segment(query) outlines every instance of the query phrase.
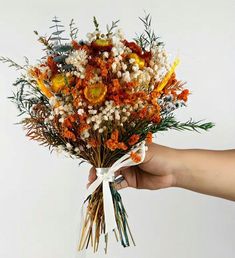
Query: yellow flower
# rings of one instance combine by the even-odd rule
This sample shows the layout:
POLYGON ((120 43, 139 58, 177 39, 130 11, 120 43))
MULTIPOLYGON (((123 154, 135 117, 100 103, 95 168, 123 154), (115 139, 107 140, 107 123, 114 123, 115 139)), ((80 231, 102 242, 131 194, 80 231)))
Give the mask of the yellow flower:
POLYGON ((112 46, 112 44, 111 40, 107 39, 97 39, 91 43, 91 46, 96 49, 105 51, 106 49, 106 51, 111 50, 112 46))
POLYGON ((51 91, 49 89, 44 83, 42 79, 38 79, 37 82, 39 88, 42 93, 48 98, 52 97, 53 95, 51 91))
POLYGON ((132 53, 127 56, 131 59, 134 59, 136 63, 137 65, 138 63, 139 68, 142 69, 144 68, 145 63, 144 59, 143 59, 140 57, 135 53, 132 53))
POLYGON ((105 84, 101 83, 97 83, 95 84, 91 84, 85 87, 84 92, 84 94, 86 98, 89 102, 93 104, 97 104, 103 101, 105 97, 107 90, 107 86, 105 84))
POLYGON ((64 74, 56 74, 51 80, 52 83, 51 86, 52 91, 56 93, 60 92, 67 84, 67 83, 71 82, 71 78, 66 77, 64 74))

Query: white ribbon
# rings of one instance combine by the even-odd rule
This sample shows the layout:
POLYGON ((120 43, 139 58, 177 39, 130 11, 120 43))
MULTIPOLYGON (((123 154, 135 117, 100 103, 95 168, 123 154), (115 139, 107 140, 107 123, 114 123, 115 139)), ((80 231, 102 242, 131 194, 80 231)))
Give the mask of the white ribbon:
POLYGON ((110 182, 114 182, 115 176, 115 172, 122 167, 128 166, 132 166, 137 165, 143 162, 145 158, 145 149, 146 151, 145 141, 141 141, 136 147, 116 161, 111 167, 103 168, 96 168, 97 173, 97 178, 89 187, 85 195, 85 201, 98 187, 98 186, 102 184, 103 192, 103 198, 105 226, 105 234, 111 231, 117 227, 116 223, 115 214, 112 196, 109 184, 110 182), (132 152, 136 152, 140 155, 141 159, 139 162, 135 162, 131 159, 130 154, 132 152))

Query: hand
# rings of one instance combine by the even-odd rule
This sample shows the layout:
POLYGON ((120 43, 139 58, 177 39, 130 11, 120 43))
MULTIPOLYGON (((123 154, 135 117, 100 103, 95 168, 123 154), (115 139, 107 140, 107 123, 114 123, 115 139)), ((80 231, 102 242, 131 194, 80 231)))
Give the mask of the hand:
MULTIPOLYGON (((170 187, 175 185, 176 181, 176 178, 174 174, 175 168, 177 165, 176 152, 173 148, 166 147, 152 143, 153 144, 148 145, 148 148, 144 162, 138 165, 129 167, 122 168, 115 173, 115 177, 121 176, 125 179, 118 183, 115 183, 115 188, 119 190, 127 187, 131 187, 139 189, 147 189, 152 190, 170 187)), ((96 172, 94 167, 92 167, 89 175, 87 188, 96 178, 96 172)))

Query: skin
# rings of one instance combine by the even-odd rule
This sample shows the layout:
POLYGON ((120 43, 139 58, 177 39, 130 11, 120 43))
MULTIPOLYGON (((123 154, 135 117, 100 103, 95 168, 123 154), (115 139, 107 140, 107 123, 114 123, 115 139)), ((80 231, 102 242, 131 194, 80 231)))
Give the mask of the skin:
MULTIPOLYGON (((122 168, 115 173, 115 177, 122 175, 125 179, 114 186, 119 190, 128 187, 132 187, 138 189, 145 189, 154 190, 171 187, 178 187, 209 195, 224 198, 230 200, 235 201, 235 150, 222 150, 218 151, 214 150, 190 149, 175 149, 153 143, 149 145, 144 162, 136 166, 122 168)), ((92 167, 89 175, 87 188, 96 178, 96 172, 94 167, 92 167)))

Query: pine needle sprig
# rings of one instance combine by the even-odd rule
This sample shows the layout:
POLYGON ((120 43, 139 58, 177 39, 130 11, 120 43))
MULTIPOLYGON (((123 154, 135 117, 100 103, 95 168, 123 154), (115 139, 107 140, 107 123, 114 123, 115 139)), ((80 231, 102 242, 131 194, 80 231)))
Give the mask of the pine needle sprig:
POLYGON ((199 130, 203 130, 207 131, 213 127, 214 127, 214 123, 210 122, 206 123, 202 123, 202 120, 197 121, 193 121, 192 118, 185 122, 181 122, 177 121, 173 115, 170 115, 166 117, 162 119, 162 120, 159 124, 151 126, 150 131, 154 133, 158 131, 166 131, 170 129, 172 129, 180 131, 186 130, 191 131, 195 131, 199 132, 199 130))
POLYGON ((38 41, 46 47, 44 50, 52 51, 52 52, 54 51, 53 46, 53 45, 49 43, 49 38, 48 40, 46 36, 40 36, 38 32, 36 31, 34 31, 35 35, 38 36, 38 41))
POLYGON ((110 27, 108 26, 110 25, 106 25, 107 32, 106 36, 108 37, 108 36, 112 35, 112 31, 119 26, 118 25, 118 24, 120 20, 116 20, 118 21, 112 21, 112 23, 110 27))
POLYGON ((159 38, 155 33, 151 26, 152 20, 150 14, 146 14, 143 18, 141 17, 139 17, 139 18, 144 25, 144 32, 139 35, 140 34, 136 34, 136 38, 134 38, 134 39, 138 45, 139 44, 143 50, 150 50, 153 46, 154 45, 163 45, 163 42, 159 41, 160 36, 159 38))
POLYGON ((39 103, 43 103, 46 105, 50 104, 49 103, 46 97, 42 94, 38 88, 37 88, 27 80, 25 78, 21 77, 16 80, 16 82, 12 85, 18 88, 15 92, 13 90, 12 96, 8 97, 12 102, 16 104, 17 107, 20 112, 18 116, 20 116, 26 113, 26 114, 31 115, 31 110, 32 106, 39 103))
POLYGON ((96 31, 99 32, 99 24, 95 16, 93 17, 93 21, 95 28, 96 31))
POLYGON ((26 66, 23 66, 18 64, 14 61, 11 59, 7 57, 0 56, 0 62, 8 64, 9 67, 13 67, 17 70, 26 70, 26 66))
POLYGON ((73 41, 74 40, 77 38, 78 30, 78 29, 75 25, 74 19, 72 19, 69 25, 70 31, 70 37, 73 41))

